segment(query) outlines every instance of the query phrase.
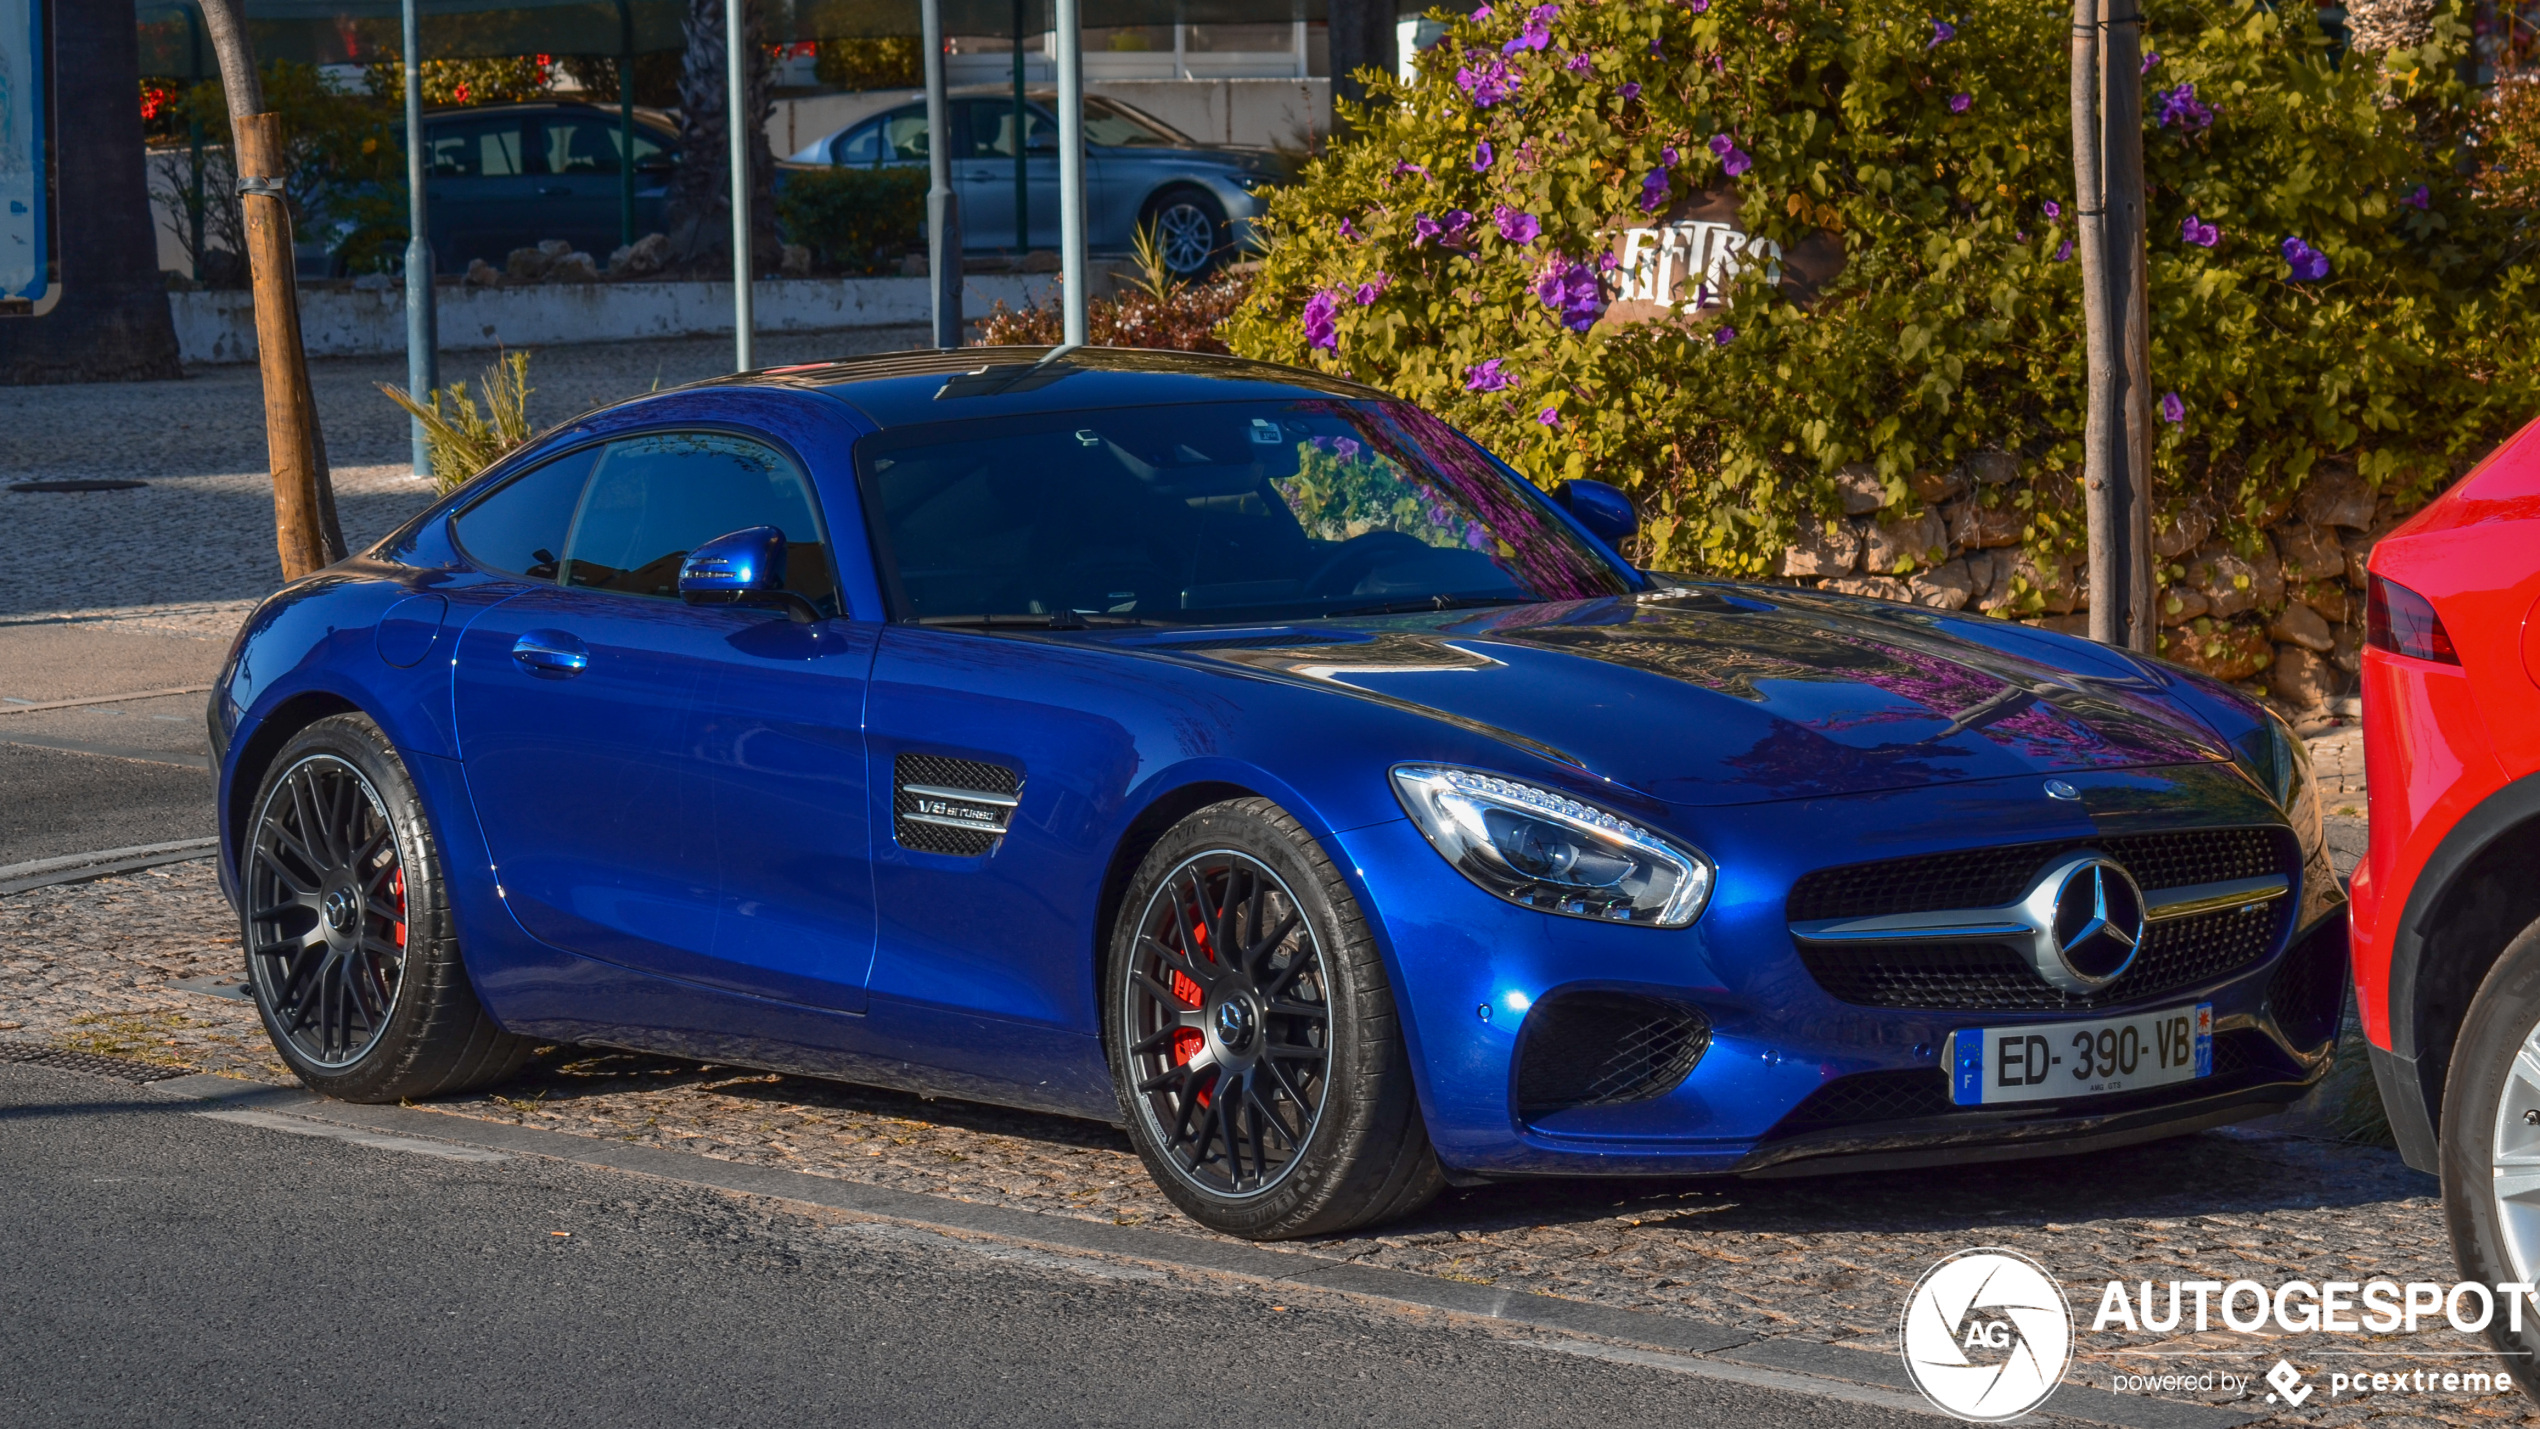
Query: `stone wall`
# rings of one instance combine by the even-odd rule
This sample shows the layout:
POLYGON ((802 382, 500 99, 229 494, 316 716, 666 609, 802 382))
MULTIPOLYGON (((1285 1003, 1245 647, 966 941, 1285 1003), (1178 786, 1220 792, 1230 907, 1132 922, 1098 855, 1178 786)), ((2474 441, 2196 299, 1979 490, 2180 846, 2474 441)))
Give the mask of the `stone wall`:
MULTIPOLYGON (((2317 721, 2355 687, 2363 635, 2365 562, 2374 542, 2404 520, 2386 497, 2377 497, 2345 462, 2317 466, 2297 498, 2267 516, 2256 552, 2244 555, 2216 537, 2211 505, 2193 500, 2162 519, 2155 532, 2162 656, 2226 680, 2254 684, 2300 721, 2317 721)), ((1783 556, 1783 576, 1842 592, 1950 610, 1974 610, 2086 634, 2089 593, 2082 559, 2043 560, 2024 545, 2029 519, 2012 500, 2026 474, 2018 457, 1982 452, 1947 473, 1913 476, 1910 500, 1895 500, 1869 464, 1847 465, 1837 476, 1843 511, 1840 521, 1806 530, 1783 556)))

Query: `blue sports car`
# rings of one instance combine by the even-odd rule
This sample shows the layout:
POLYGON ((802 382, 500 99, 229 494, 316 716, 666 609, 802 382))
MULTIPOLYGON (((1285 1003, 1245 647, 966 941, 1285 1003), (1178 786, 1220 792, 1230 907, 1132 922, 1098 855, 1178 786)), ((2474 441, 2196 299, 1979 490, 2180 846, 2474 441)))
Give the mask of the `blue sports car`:
POLYGON ((1770 1174, 1947 1163, 2115 1146, 2257 1115, 2293 1098, 2326 1070, 2344 994, 2344 916, 2300 742, 2230 688, 2163 664, 2015 624, 1791 589, 1675 580, 1618 558, 1634 516, 1614 488, 1576 481, 1548 495, 1426 412, 1345 381, 1232 359, 1092 349, 962 349, 748 373, 595 411, 533 442, 366 552, 275 594, 246 623, 211 700, 228 889, 240 913, 253 994, 278 1050, 313 1089, 358 1101, 430 1096, 499 1081, 543 1042, 607 1044, 1119 1121, 1173 1200, 1210 1228, 1261 1238, 1329 1233, 1411 1211, 1446 1185, 1537 1175, 1770 1174))

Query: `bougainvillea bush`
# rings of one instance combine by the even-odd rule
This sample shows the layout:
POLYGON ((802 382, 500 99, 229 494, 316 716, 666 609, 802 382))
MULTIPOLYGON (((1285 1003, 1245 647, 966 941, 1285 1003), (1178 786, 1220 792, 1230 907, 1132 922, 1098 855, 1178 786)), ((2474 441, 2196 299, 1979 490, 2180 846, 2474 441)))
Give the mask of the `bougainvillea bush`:
MULTIPOLYGON (((2039 556, 2080 550, 2084 339, 2068 127, 2069 6, 2038 3, 1931 6, 1885 0, 1566 0, 1457 17, 1407 86, 1380 81, 1354 132, 1273 202, 1268 255, 1252 297, 1225 329, 1237 352, 1353 375, 1445 414, 1541 483, 1588 475, 1632 488, 1647 518, 1647 564, 1736 575, 1772 575, 1796 533, 1842 512, 1837 479, 1873 471, 1894 511, 1914 511, 1942 475, 1989 451, 2016 459, 2018 479, 1979 488, 1979 499, 2039 556), (1619 219, 1641 222, 1705 192, 1728 196, 1737 227, 1788 252, 1839 251, 1843 262, 1805 302, 1753 262, 1714 306, 1625 325, 1604 312, 1621 290, 1619 219)), ((2419 499, 2540 408, 2533 339, 2534 274, 2506 216, 2478 204, 2454 159, 2474 100, 2447 79, 2465 28, 2448 11, 2421 52, 2333 57, 2307 7, 2150 0, 2144 85, 2159 500, 2203 505, 2221 535, 2248 545, 2328 457, 2385 491, 2419 499)))

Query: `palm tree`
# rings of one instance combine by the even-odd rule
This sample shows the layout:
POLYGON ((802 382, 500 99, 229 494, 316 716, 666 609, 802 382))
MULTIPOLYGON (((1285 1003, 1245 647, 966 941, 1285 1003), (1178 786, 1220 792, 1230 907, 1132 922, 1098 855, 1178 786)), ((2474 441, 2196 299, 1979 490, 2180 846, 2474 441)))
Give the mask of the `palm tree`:
MULTIPOLYGON (((731 222, 724 0, 689 0, 683 26, 686 43, 680 80, 681 135, 678 166, 669 188, 667 219, 675 264, 705 270, 729 271, 731 222)), ((749 61, 744 111, 750 127, 752 257, 757 270, 773 271, 781 256, 777 241, 773 192, 774 156, 766 138, 766 123, 771 110, 762 8, 758 0, 748 0, 745 9, 749 61)))
POLYGON ((181 375, 177 344, 157 260, 155 228, 148 204, 139 106, 137 18, 132 0, 92 0, 52 7, 54 37, 52 138, 55 152, 55 269, 63 291, 59 303, 43 316, 0 316, 0 383, 21 384, 174 378, 181 375))

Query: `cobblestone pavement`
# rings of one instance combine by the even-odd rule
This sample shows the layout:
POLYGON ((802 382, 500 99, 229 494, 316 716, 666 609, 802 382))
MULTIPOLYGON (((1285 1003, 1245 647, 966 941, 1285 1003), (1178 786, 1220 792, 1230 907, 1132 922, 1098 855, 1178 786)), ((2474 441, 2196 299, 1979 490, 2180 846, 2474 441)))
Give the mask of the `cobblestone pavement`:
MULTIPOLYGON (((1452 1191, 1409 1222, 1292 1248, 1463 1280, 1676 1314, 1889 1354, 1904 1298, 1916 1278, 1943 1254, 1977 1245, 2008 1246, 2041 1261, 2068 1286, 2083 1333, 2076 1378, 2105 1385, 2116 1372, 2262 1374, 2281 1356, 2310 1374, 2322 1392, 2287 1423, 2378 1425, 2540 1423, 2519 1397, 2414 1396, 2326 1403, 2329 1372, 2487 1366, 2482 1343, 2437 1325, 2413 1335, 2241 1335, 2222 1328, 2162 1335, 2087 1332, 2105 1281, 2381 1279, 2448 1283, 2454 1276, 2434 1186, 2386 1151, 2276 1130, 2236 1128, 2098 1155, 1939 1171, 1775 1181, 1546 1181, 1452 1191)), ((551 1048, 513 1084, 430 1109, 1054 1214, 1203 1235, 1160 1197, 1120 1131, 1101 1124, 603 1049, 551 1048)), ((285 1082, 249 1004, 169 984, 237 973, 237 938, 205 862, 0 898, 0 1036, 285 1082)))

